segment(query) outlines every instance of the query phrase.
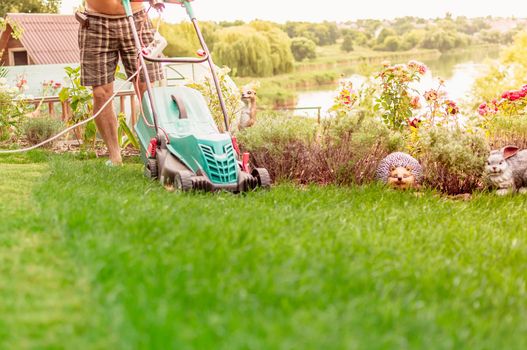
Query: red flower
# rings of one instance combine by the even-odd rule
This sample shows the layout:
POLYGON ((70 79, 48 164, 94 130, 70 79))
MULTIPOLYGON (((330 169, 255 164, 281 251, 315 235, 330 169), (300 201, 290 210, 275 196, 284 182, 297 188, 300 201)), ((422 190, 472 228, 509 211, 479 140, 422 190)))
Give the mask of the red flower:
POLYGON ((418 128, 420 123, 421 123, 421 119, 420 119, 416 117, 415 117, 412 119, 407 121, 409 126, 413 127, 414 128, 418 128))
POLYGON ((447 112, 452 115, 455 115, 459 113, 459 108, 455 102, 451 100, 446 100, 445 103, 447 112))

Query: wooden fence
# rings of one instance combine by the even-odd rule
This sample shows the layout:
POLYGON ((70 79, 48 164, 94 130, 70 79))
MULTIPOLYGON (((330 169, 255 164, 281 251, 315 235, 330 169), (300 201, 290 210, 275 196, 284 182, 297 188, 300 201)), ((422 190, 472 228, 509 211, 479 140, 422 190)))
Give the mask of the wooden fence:
MULTIPOLYGON (((46 97, 40 97, 28 100, 28 103, 33 104, 37 107, 41 104, 45 107, 49 115, 53 118, 58 118, 59 116, 62 121, 66 122, 72 117, 72 111, 68 101, 62 102, 58 96, 48 96, 46 97)), ((136 103, 136 96, 133 90, 118 92, 114 99, 114 103, 118 102, 118 113, 126 113, 126 107, 128 103, 130 114, 130 124, 135 126, 136 118, 136 112, 137 108, 136 103)))

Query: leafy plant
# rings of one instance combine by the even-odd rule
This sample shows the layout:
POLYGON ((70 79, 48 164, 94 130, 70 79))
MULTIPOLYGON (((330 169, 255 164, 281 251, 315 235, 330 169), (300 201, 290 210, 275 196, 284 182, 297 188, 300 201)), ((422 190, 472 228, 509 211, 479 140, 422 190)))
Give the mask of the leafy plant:
POLYGON ((124 149, 129 146, 131 146, 138 151, 139 148, 139 141, 134 133, 129 127, 126 121, 126 117, 123 112, 118 115, 118 138, 120 147, 124 149))
MULTIPOLYGON (((70 82, 70 86, 65 86, 60 90, 59 95, 61 102, 69 102, 72 112, 72 118, 68 120, 68 125, 73 125, 92 116, 93 110, 93 99, 91 90, 86 87, 81 85, 80 78, 80 66, 76 68, 66 67, 65 70, 66 74, 70 82)), ((85 145, 95 142, 96 133, 96 129, 94 121, 90 121, 82 130, 81 136, 85 145)))
MULTIPOLYGON (((231 128, 241 109, 241 94, 237 86, 230 80, 228 76, 230 69, 226 67, 218 70, 217 73, 221 88, 222 93, 227 111, 229 124, 231 128)), ((220 131, 225 131, 224 116, 220 105, 215 86, 211 78, 208 78, 201 82, 193 82, 187 85, 188 87, 193 88, 201 92, 208 104, 214 119, 220 131)))
MULTIPOLYGON (((29 118, 23 125, 22 130, 23 134, 27 140, 31 144, 37 144, 45 140, 46 140, 60 132, 63 126, 63 122, 55 118, 47 117, 36 117, 34 118, 29 118)), ((47 147, 51 147, 53 143, 49 143, 44 146, 47 147)))
POLYGON ((31 106, 28 105, 18 88, 8 86, 5 78, 0 78, 0 141, 6 141, 18 133, 22 122, 23 122, 25 114, 31 110, 31 106))
POLYGON ((411 87, 411 83, 419 82, 422 76, 426 73, 427 69, 424 64, 414 61, 410 61, 407 65, 401 64, 392 66, 385 64, 383 70, 377 75, 380 80, 380 95, 377 100, 373 110, 381 112, 381 116, 385 124, 393 129, 401 129, 408 124, 413 115, 415 96, 419 93, 411 87))
POLYGON ((423 165, 424 173, 424 183, 429 186, 448 193, 455 194, 470 192, 481 186, 485 160, 488 155, 488 147, 485 135, 481 132, 443 126, 437 126, 432 128, 421 128, 419 132, 421 146, 417 156, 423 165))

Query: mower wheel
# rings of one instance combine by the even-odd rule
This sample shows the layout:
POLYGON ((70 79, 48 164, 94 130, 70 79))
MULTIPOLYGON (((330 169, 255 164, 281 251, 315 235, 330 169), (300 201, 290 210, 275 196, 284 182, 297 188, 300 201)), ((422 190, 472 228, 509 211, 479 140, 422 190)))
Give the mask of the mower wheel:
POLYGON ((193 173, 189 171, 177 171, 175 174, 174 185, 176 189, 176 190, 185 192, 187 191, 191 191, 193 188, 193 184, 192 179, 193 173))
POLYGON ((270 188, 271 186, 271 178, 267 169, 263 168, 254 168, 252 172, 252 176, 256 178, 258 182, 258 186, 264 188, 270 188))
POLYGON ((158 177, 158 169, 157 160, 155 159, 148 159, 146 164, 145 165, 145 171, 144 169, 145 176, 149 178, 150 179, 157 179, 158 177))

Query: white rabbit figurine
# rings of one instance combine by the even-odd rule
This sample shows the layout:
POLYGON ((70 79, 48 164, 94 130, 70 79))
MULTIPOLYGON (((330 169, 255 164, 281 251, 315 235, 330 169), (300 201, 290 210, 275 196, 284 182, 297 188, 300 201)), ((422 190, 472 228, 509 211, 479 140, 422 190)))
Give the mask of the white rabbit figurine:
POLYGON ((518 191, 520 193, 527 193, 527 150, 519 151, 519 148, 515 146, 507 146, 502 149, 491 151, 486 164, 485 170, 488 175, 490 180, 494 186, 498 188, 497 193, 499 195, 504 195, 518 191))

